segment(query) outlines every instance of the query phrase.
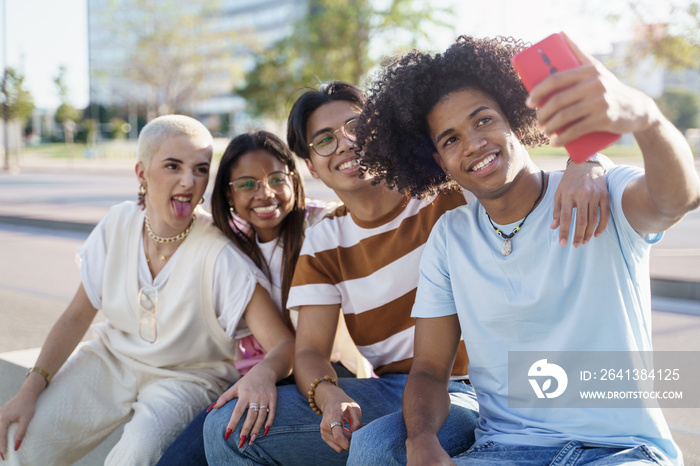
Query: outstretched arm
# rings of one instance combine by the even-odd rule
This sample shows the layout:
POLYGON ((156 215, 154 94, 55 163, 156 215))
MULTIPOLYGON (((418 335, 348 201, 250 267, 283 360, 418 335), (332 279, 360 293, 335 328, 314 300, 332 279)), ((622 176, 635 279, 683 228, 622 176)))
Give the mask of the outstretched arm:
POLYGON ((583 53, 567 36, 566 40, 583 66, 552 75, 534 88, 528 101, 529 105, 536 106, 547 96, 558 90, 539 110, 538 114, 547 134, 552 135, 565 126, 571 125, 551 140, 553 145, 564 145, 584 134, 595 131, 606 131, 620 133, 633 133, 642 151, 646 174, 628 185, 623 196, 622 204, 625 214, 633 228, 642 234, 663 231, 681 219, 684 214, 700 205, 700 186, 691 151, 684 137, 662 114, 651 98, 621 82, 595 58, 583 53))
MULTIPOLYGON (((81 284, 68 307, 53 326, 43 346, 35 366, 41 368, 53 376, 60 369, 87 331, 94 318, 97 311, 90 302, 81 284)), ((7 451, 7 434, 9 425, 15 421, 19 424, 15 439, 14 450, 18 449, 25 435, 28 425, 34 414, 36 402, 39 396, 47 386, 47 380, 38 372, 32 372, 28 376, 16 395, 0 408, 0 453, 4 456, 7 451)))
POLYGON ((654 103, 649 99, 650 113, 655 115, 650 125, 634 134, 644 156, 645 175, 630 182, 623 194, 622 205, 625 215, 633 228, 641 234, 661 232, 667 229, 682 219, 685 214, 700 205, 700 181, 694 165, 692 153, 684 137, 661 113, 654 103))
MULTIPOLYGON (((327 375, 337 380, 337 376, 330 362, 330 357, 339 317, 339 305, 315 305, 313 306, 302 306, 299 311, 295 357, 295 380, 300 393, 307 399, 311 383, 327 375)), ((320 429, 323 440, 338 453, 349 449, 351 434, 362 426, 360 406, 339 387, 329 382, 321 382, 315 387, 314 398, 316 406, 321 410, 320 429), (341 422, 340 426, 330 427, 335 422, 341 422), (350 430, 343 427, 346 422, 350 424, 350 430)))
POLYGON ((265 357, 253 367, 236 383, 222 394, 210 408, 218 408, 235 398, 240 399, 234 409, 227 427, 226 437, 234 430, 250 403, 258 403, 259 410, 249 409, 241 430, 240 448, 249 437, 249 444, 253 443, 264 424, 266 434, 275 418, 277 396, 276 383, 291 373, 293 360, 294 338, 269 295, 259 284, 258 284, 246 308, 245 315, 246 322, 255 337, 266 351, 265 357))
POLYGON ((448 392, 449 377, 454 363, 461 334, 458 318, 456 314, 448 316, 433 318, 416 318, 414 358, 405 388, 403 400, 403 412, 407 433, 407 460, 409 465, 440 464, 454 464, 439 442, 437 435, 448 416, 450 408, 450 400, 448 392))

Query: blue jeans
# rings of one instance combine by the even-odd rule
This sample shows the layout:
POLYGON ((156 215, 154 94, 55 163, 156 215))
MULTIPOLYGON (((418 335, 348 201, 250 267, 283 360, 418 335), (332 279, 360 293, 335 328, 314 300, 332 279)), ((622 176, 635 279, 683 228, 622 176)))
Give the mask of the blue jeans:
POLYGON ((570 441, 564 447, 558 446, 554 447, 534 446, 506 445, 487 440, 484 444, 473 447, 468 451, 452 459, 456 465, 543 466, 578 466, 582 465, 595 466, 634 465, 664 465, 669 464, 666 460, 645 446, 612 448, 608 447, 584 447, 580 442, 570 441))
MULTIPOLYGON (((206 409, 201 411, 179 435, 161 457, 156 466, 207 466, 208 464, 205 454, 203 432, 203 428, 207 413, 206 409)), ((344 376, 352 376, 353 374, 347 371, 344 367, 333 364, 336 371, 344 376)), ((290 376, 277 383, 278 387, 285 385, 294 385, 294 378, 290 376)))
POLYGON ((204 451, 204 444, 202 432, 204 423, 207 416, 206 410, 202 410, 181 433, 161 457, 156 466, 172 466, 176 465, 201 466, 206 466, 208 465, 204 451))
MULTIPOLYGON (((388 374, 379 378, 367 379, 338 379, 339 386, 362 407, 363 427, 352 435, 350 452, 337 453, 322 440, 320 432, 321 417, 312 411, 306 398, 299 393, 295 387, 279 387, 275 421, 266 437, 258 436, 252 446, 246 444, 239 450, 240 423, 227 441, 223 438, 236 400, 208 414, 204 428, 204 440, 207 459, 211 465, 228 464, 267 464, 306 465, 318 463, 329 464, 405 464, 405 443, 406 435, 401 412, 403 391, 407 374, 388 374)), ((451 382, 449 388, 453 402, 449 417, 439 434, 439 439, 446 450, 455 454, 465 451, 473 444, 478 410, 475 395, 471 386, 460 382, 451 382)))

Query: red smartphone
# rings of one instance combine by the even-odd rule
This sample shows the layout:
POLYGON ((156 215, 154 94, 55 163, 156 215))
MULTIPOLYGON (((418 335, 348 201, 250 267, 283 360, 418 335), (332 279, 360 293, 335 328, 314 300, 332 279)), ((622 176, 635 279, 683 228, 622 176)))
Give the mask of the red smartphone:
MULTIPOLYGON (((553 73, 581 66, 579 62, 561 34, 557 33, 551 35, 539 42, 515 55, 512 59, 512 65, 519 74, 524 85, 529 92, 538 84, 553 73)), ((620 134, 605 132, 592 132, 579 137, 565 146, 572 160, 577 163, 582 163, 600 150, 612 144, 621 138, 620 134)), ((545 97, 542 103, 547 102, 545 97)))

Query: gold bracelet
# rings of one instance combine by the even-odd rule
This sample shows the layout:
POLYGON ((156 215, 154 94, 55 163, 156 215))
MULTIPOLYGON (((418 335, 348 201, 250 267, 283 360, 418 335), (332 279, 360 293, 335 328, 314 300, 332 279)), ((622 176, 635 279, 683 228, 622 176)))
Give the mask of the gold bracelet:
POLYGON ((34 367, 30 368, 27 372, 26 377, 28 377, 32 372, 36 372, 43 376, 45 380, 46 386, 44 387, 48 387, 50 383, 52 376, 45 370, 39 367, 34 367))
POLYGON ((337 380, 326 375, 321 379, 317 378, 311 383, 310 388, 308 392, 308 399, 310 406, 316 414, 322 415, 322 412, 317 406, 314 399, 315 389, 321 382, 329 382, 338 387, 337 380))

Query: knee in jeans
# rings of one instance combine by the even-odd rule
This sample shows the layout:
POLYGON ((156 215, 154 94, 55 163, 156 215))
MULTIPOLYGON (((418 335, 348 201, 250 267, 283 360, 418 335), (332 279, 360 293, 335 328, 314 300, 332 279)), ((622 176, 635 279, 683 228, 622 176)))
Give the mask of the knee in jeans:
POLYGON ((375 429, 372 429, 372 423, 353 433, 351 443, 347 464, 359 466, 374 465, 401 465, 406 463, 405 439, 397 439, 392 436, 383 435, 375 429))
POLYGON ((203 432, 205 443, 220 438, 223 442, 227 427, 230 420, 231 410, 217 409, 211 411, 206 417, 203 428, 203 432))

